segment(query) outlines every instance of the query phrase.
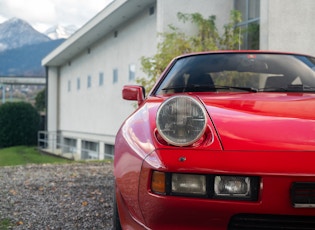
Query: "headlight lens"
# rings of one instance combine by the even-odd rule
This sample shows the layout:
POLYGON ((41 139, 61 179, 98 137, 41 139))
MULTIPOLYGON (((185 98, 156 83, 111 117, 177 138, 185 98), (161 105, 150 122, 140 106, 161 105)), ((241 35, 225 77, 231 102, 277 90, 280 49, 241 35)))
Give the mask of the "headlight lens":
POLYGON ((214 195, 220 197, 224 196, 239 197, 250 197, 251 185, 250 179, 249 177, 231 176, 215 176, 214 183, 214 195))
POLYGON ((172 192, 181 194, 194 195, 206 195, 206 176, 204 175, 190 174, 179 174, 176 173, 172 174, 172 192))
POLYGON ((203 106, 200 102, 193 98, 188 96, 175 96, 165 101, 160 107, 157 113, 156 123, 158 131, 162 138, 170 144, 177 146, 187 146, 192 144, 198 140, 204 133, 206 126, 206 114, 205 110, 203 106))

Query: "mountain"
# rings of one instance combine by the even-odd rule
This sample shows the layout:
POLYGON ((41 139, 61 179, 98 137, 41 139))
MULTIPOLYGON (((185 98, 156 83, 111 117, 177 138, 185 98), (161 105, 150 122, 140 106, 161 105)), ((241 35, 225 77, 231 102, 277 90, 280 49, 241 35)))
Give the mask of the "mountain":
POLYGON ((0 24, 0 52, 5 50, 17 48, 27 45, 39 44, 40 43, 51 41, 51 39, 47 36, 41 33, 36 30, 29 24, 25 21, 21 19, 17 18, 12 18, 0 24))
POLYGON ((57 40, 51 40, 44 42, 39 43, 30 45, 25 45, 25 46, 0 52, 0 76, 45 76, 45 69, 41 64, 41 60, 66 39, 59 39, 57 40))
POLYGON ((65 39, 69 37, 78 29, 75 25, 65 26, 57 25, 50 28, 44 32, 45 35, 52 39, 58 39, 63 38, 65 39))
POLYGON ((45 76, 45 70, 43 66, 41 66, 41 60, 64 41, 66 39, 59 39, 53 40, 46 35, 41 33, 36 30, 29 24, 27 22, 17 18, 11 18, 0 25, 0 76, 45 76))

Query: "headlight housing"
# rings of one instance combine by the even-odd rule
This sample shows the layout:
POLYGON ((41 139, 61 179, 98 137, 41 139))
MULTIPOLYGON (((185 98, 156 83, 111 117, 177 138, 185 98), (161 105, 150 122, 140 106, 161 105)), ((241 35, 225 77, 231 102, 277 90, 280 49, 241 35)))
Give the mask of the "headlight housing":
POLYGON ((198 197, 200 198, 222 200, 257 201, 260 188, 260 178, 255 176, 229 175, 198 174, 184 173, 175 173, 169 172, 153 171, 151 179, 151 191, 156 194, 170 196, 198 197))
POLYGON ((172 97, 165 101, 160 107, 157 112, 156 123, 158 132, 164 140, 170 144, 177 146, 188 146, 199 140, 204 133, 206 128, 207 118, 206 120, 207 114, 202 104, 198 101, 192 97, 186 96, 181 95, 172 97))

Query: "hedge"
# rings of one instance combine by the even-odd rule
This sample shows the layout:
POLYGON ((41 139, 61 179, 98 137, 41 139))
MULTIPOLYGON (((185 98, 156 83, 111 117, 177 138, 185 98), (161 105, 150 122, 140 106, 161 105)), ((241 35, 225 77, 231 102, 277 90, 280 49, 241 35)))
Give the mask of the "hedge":
POLYGON ((22 145, 26 145, 30 146, 32 145, 36 145, 37 141, 37 132, 39 131, 40 121, 40 116, 36 109, 30 104, 25 102, 8 102, 1 105, 0 108, 0 148, 14 146, 22 145))

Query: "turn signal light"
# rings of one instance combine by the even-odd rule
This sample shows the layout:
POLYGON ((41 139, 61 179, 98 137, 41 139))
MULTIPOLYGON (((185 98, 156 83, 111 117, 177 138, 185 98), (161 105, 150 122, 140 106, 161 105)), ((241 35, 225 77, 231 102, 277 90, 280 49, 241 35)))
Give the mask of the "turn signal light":
POLYGON ((151 184, 151 188, 154 193, 165 194, 166 192, 166 177, 165 173, 156 171, 153 171, 152 176, 151 184))

